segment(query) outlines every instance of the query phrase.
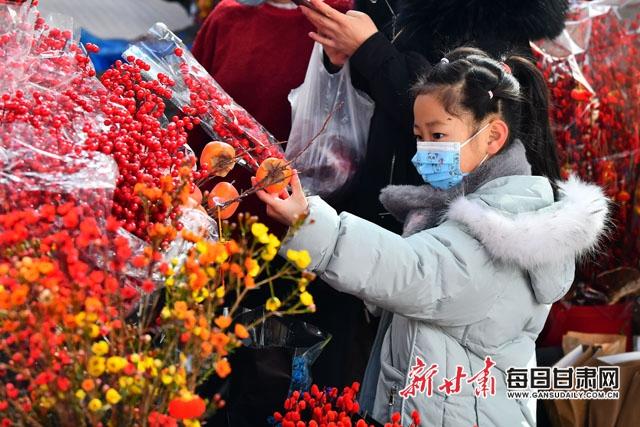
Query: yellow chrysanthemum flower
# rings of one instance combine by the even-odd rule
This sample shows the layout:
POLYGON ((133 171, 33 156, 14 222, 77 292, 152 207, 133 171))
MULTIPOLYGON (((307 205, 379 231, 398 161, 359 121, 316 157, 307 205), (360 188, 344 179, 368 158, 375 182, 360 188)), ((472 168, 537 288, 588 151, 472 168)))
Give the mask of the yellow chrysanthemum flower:
POLYGON ((266 246, 264 250, 261 255, 261 258, 265 261, 272 261, 278 253, 278 249, 274 247, 270 246, 266 246))
POLYGON ((304 291, 306 292, 301 293, 300 296, 300 300, 302 304, 308 307, 309 306, 313 305, 314 303, 312 295, 308 292, 304 291))
POLYGON ((281 301, 276 297, 272 297, 267 300, 266 305, 266 309, 269 311, 277 311, 282 305, 281 301))
POLYGON ((251 227, 251 231, 253 235, 257 238, 260 243, 265 244, 269 243, 268 227, 261 223, 254 223, 251 227))
POLYGON ((117 356, 113 356, 113 357, 108 358, 106 364, 107 371, 111 373, 115 373, 119 372, 126 367, 127 363, 128 363, 126 359, 122 357, 117 356))
POLYGON ((287 251, 287 259, 295 264, 299 269, 304 270, 309 266, 311 262, 311 258, 307 250, 296 251, 291 249, 287 251))
POLYGON ((118 382, 121 389, 124 389, 133 384, 133 378, 128 376, 123 376, 119 378, 118 382))
POLYGON ((98 356, 102 356, 108 353, 109 349, 109 345, 108 343, 104 341, 99 341, 101 342, 95 343, 92 345, 91 349, 94 354, 98 356))
POLYGON ((97 338, 100 334, 100 328, 95 324, 91 324, 89 327, 89 334, 91 338, 97 338))
POLYGON ((276 235, 270 233, 268 237, 269 239, 268 245, 273 247, 278 248, 281 244, 281 242, 276 235))
POLYGON ((112 405, 114 405, 121 401, 122 397, 118 391, 112 388, 110 388, 106 393, 105 397, 107 401, 108 402, 112 405))
POLYGON ((98 399, 94 398, 89 402, 88 407, 90 411, 95 412, 99 411, 103 406, 102 402, 98 399))
POLYGON ((249 258, 246 262, 245 266, 247 269, 247 274, 252 277, 256 277, 259 273, 260 271, 260 267, 257 261, 254 259, 249 258))
POLYGON ((104 373, 106 367, 105 364, 105 358, 100 356, 90 356, 88 363, 87 370, 90 375, 94 377, 98 377, 104 373))

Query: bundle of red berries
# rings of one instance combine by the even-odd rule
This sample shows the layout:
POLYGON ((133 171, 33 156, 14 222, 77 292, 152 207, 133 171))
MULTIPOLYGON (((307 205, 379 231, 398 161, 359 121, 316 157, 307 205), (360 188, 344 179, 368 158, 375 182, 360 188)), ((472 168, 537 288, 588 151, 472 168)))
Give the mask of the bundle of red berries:
POLYGON ((554 41, 539 44, 539 65, 549 83, 552 109, 551 113, 564 178, 574 173, 587 180, 595 182, 604 187, 608 195, 616 202, 613 223, 617 225, 611 236, 609 250, 595 263, 591 263, 583 272, 584 279, 591 280, 600 272, 624 265, 636 267, 640 251, 640 174, 637 166, 640 159, 640 103, 636 102, 640 94, 640 66, 637 60, 640 53, 640 17, 622 18, 627 12, 621 9, 583 1, 574 4, 567 22, 567 32, 554 41))
POLYGON ((261 162, 268 158, 284 158, 283 151, 275 138, 244 109, 236 103, 197 61, 179 38, 163 24, 156 24, 150 29, 146 38, 134 44, 124 53, 128 60, 141 59, 151 67, 146 70, 149 78, 165 82, 172 88, 171 101, 186 114, 201 118, 203 127, 213 139, 226 142, 235 148, 239 155, 239 159, 254 171, 260 166, 261 162))
MULTIPOLYGON (((272 423, 285 427, 374 427, 359 416, 360 406, 357 400, 357 394, 361 388, 358 382, 344 388, 341 393, 337 388, 327 388, 321 391, 315 384, 311 387, 309 392, 294 391, 284 404, 285 413, 275 412, 272 423)), ((394 413, 390 422, 385 424, 385 427, 402 427, 400 413, 394 413)), ((409 427, 418 427, 420 423, 420 414, 415 410, 411 415, 412 421, 409 427)))

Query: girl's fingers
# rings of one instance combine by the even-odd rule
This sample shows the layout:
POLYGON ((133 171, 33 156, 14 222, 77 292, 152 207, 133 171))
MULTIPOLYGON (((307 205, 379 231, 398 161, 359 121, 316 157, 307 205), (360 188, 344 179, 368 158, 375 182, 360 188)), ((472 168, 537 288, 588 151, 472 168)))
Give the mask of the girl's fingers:
POLYGON ((275 206, 278 201, 279 201, 277 198, 263 190, 259 190, 256 192, 256 196, 262 201, 269 206, 275 206))
POLYGON ((285 200, 289 198, 290 196, 286 189, 281 192, 280 191, 279 195, 278 195, 281 200, 285 200))
POLYGON ((302 185, 297 171, 294 171, 293 173, 291 182, 292 194, 291 194, 293 198, 299 200, 306 199, 302 185))

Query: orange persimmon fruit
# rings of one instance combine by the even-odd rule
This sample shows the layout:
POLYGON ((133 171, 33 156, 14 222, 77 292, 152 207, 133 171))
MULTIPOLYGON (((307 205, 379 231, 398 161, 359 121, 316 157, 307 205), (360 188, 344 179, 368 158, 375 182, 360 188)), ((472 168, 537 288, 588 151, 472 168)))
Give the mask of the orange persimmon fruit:
POLYGON ((204 148, 201 154, 200 159, 201 167, 211 175, 222 177, 226 177, 229 172, 234 168, 236 161, 236 153, 234 148, 230 145, 224 142, 218 141, 210 141, 204 148))
POLYGON ((272 157, 264 160, 261 164, 257 171, 256 176, 257 185, 263 186, 268 193, 275 194, 282 192, 290 183, 293 172, 289 164, 286 160, 272 157))
POLYGON ((236 211, 239 205, 239 201, 234 202, 218 211, 218 206, 222 205, 230 201, 238 198, 239 194, 236 188, 231 184, 227 182, 220 182, 212 189, 207 198, 208 205, 210 209, 214 210, 215 216, 219 216, 219 219, 224 220, 230 218, 236 211))

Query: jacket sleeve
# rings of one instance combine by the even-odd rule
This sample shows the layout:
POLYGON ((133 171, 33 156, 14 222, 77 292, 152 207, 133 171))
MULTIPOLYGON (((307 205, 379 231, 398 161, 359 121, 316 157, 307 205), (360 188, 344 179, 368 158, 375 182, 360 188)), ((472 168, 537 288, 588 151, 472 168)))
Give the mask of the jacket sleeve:
POLYGON ((410 89, 419 75, 430 68, 428 61, 421 55, 414 52, 402 53, 398 51, 382 32, 377 32, 363 43, 353 55, 350 60, 351 67, 362 81, 358 86, 367 93, 375 102, 377 107, 382 109, 401 127, 412 127, 413 108, 413 101, 410 95, 410 89))
POLYGON ((486 279, 492 277, 492 264, 480 244, 462 231, 458 226, 450 224, 435 234, 425 231, 405 239, 376 225, 347 213, 338 214, 327 204, 317 197, 309 198, 310 214, 304 225, 283 246, 281 254, 285 255, 288 249, 308 250, 313 261, 310 267, 327 283, 338 290, 358 297, 368 303, 407 317, 435 322, 445 326, 459 326, 475 322, 484 318, 499 294, 499 286, 486 279))

